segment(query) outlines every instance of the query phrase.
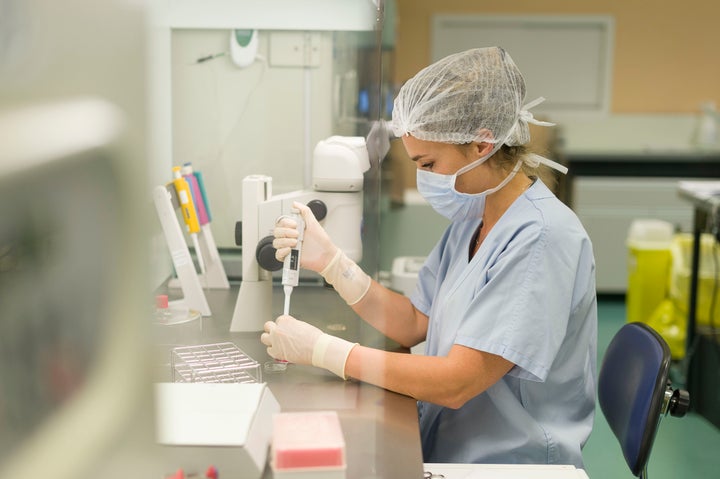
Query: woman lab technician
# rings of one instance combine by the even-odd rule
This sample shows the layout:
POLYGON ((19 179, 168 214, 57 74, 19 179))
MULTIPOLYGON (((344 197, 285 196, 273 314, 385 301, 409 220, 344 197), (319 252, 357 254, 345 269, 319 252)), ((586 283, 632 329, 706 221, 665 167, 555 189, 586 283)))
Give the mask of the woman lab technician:
MULTIPOLYGON (((423 69, 403 86, 394 104, 392 127, 417 167, 417 188, 437 212, 453 220, 419 272, 417 290, 408 298, 377 284, 333 244, 307 207, 297 204, 306 223, 301 266, 319 272, 363 319, 390 338, 407 347, 426 341, 426 356, 371 349, 324 333, 316 327, 285 315, 267 323, 261 339, 272 357, 326 368, 343 378, 355 378, 417 399, 424 461, 460 463, 549 463, 582 465, 581 449, 590 434, 594 413, 596 362, 596 300, 592 243, 575 215, 535 175, 540 162, 563 169, 549 160, 526 152, 522 146, 529 141, 528 122, 538 123, 522 104, 526 88, 521 73, 505 51, 497 47, 470 50, 447 57, 423 69)), ((275 230, 277 257, 282 259, 295 244, 297 233, 293 220, 282 219, 275 230)))

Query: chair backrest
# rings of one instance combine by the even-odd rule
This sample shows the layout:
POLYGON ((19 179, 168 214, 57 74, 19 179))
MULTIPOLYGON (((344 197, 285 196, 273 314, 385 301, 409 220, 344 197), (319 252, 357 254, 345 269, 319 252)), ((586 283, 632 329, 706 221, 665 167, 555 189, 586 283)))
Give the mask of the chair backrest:
POLYGON ((601 409, 611 429, 619 441, 625 459, 633 475, 639 476, 646 467, 661 415, 668 378, 671 358, 670 349, 661 336, 648 326, 642 323, 628 323, 623 326, 613 338, 605 353, 599 376, 598 395, 601 409))

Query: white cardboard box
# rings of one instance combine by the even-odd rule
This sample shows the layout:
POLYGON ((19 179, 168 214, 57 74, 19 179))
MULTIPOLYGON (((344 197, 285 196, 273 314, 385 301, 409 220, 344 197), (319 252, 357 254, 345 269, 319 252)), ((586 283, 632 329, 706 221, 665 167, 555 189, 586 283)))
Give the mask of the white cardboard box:
POLYGON ((156 417, 156 440, 164 449, 164 462, 169 473, 181 468, 187 473, 202 473, 210 466, 215 466, 224 479, 250 479, 262 477, 265 466, 272 433, 273 415, 280 412, 280 406, 265 383, 157 383, 155 389, 156 417))

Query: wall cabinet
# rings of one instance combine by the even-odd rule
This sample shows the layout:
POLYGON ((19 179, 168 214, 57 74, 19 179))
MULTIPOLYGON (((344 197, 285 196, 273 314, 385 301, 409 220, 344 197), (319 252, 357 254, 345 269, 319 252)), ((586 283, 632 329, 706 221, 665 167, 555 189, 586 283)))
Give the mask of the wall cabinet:
POLYGON ((583 223, 593 243, 596 262, 596 277, 598 294, 625 294, 627 287, 627 263, 628 253, 626 242, 631 223, 637 219, 658 219, 670 222, 679 229, 688 232, 692 229, 693 209, 691 204, 678 196, 678 181, 693 178, 711 178, 720 176, 720 155, 700 155, 657 156, 638 154, 634 155, 604 155, 580 156, 566 155, 571 174, 568 178, 568 202, 583 223))
POLYGON ((627 259, 628 255, 626 243, 629 228, 635 219, 657 219, 667 221, 675 225, 678 230, 690 231, 693 212, 692 205, 677 196, 677 180, 665 179, 596 177, 580 177, 573 180, 573 208, 585 227, 592 241, 596 260, 596 277, 598 293, 625 293, 627 286, 627 259))

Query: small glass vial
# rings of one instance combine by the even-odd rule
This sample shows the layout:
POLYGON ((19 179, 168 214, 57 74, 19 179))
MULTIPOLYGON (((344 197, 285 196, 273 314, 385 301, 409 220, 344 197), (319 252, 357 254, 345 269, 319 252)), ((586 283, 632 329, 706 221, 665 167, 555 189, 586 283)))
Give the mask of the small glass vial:
POLYGON ((167 295, 157 295, 155 298, 155 306, 154 319, 156 323, 163 324, 167 324, 171 323, 173 315, 169 307, 169 301, 167 295))

